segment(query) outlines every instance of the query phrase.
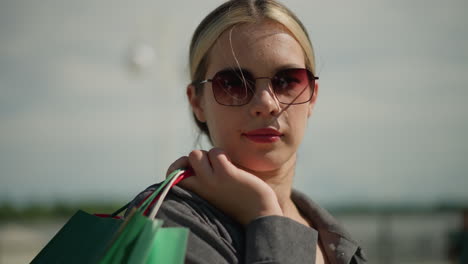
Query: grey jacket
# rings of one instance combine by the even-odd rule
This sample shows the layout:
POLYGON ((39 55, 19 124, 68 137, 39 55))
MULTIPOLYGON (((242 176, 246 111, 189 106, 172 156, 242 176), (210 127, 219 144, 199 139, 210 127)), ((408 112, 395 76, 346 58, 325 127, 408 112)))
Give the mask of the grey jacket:
MULTIPOLYGON (((185 263, 246 263, 250 264, 283 263, 299 264, 304 263, 315 263, 316 246, 319 235, 324 247, 324 252, 331 264, 366 263, 365 257, 357 242, 351 239, 349 235, 333 218, 330 214, 310 200, 304 195, 294 190, 292 194, 292 199, 301 212, 316 225, 317 230, 303 225, 286 217, 276 216, 260 217, 244 227, 207 202, 197 195, 175 185, 167 196, 156 218, 163 219, 165 226, 184 226, 190 229, 185 263)), ((128 209, 138 206, 158 185, 152 185, 138 195, 131 203, 128 209)))

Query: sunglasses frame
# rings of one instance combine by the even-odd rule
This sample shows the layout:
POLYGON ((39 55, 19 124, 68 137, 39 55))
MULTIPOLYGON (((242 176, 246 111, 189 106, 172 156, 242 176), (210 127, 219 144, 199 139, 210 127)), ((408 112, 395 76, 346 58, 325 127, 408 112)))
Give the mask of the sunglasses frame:
MULTIPOLYGON (((256 82, 256 80, 261 79, 268 79, 272 84, 272 79, 280 72, 290 70, 306 70, 308 75, 312 77, 311 81, 309 81, 309 85, 312 81, 315 85, 315 80, 319 80, 319 77, 314 76, 314 75, 309 69, 305 68, 285 68, 287 69, 282 69, 276 72, 273 76, 274 77, 260 77, 254 78, 253 79, 248 81, 253 81, 254 85, 256 82)), ((272 88, 275 98, 279 103, 287 105, 294 105, 303 104, 309 102, 312 98, 314 94, 315 90, 315 87, 312 87, 312 92, 310 98, 306 101, 298 103, 294 103, 294 102, 300 94, 290 103, 285 103, 280 101, 277 96, 275 90, 272 88)), ((225 106, 230 106, 235 107, 247 105, 252 100, 253 96, 245 103, 236 105, 226 104, 219 102, 215 95, 214 87, 212 85, 213 96, 218 104, 225 106)), ((213 82, 214 78, 221 72, 225 71, 227 70, 223 70, 216 72, 212 78, 200 81, 195 81, 191 83, 194 85, 202 85, 209 82, 213 82)), ((254 76, 249 72, 244 70, 242 70, 238 72, 248 72, 250 76, 254 76)), ((253 94, 254 96, 255 94, 255 89, 253 89, 253 94)), ((249 87, 247 87, 251 90, 253 88, 249 87)), ((302 90, 305 91, 306 89, 302 90)))

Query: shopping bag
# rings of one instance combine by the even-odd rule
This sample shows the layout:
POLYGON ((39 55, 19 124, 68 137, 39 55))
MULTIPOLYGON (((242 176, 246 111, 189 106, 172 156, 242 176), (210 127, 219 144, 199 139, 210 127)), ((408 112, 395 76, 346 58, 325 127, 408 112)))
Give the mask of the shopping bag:
POLYGON ((188 237, 189 231, 187 228, 181 229, 179 228, 171 227, 169 228, 162 228, 157 232, 156 237, 152 245, 151 250, 147 263, 184 263, 188 237))
MULTIPOLYGON (((79 209, 67 222, 31 262, 33 264, 48 263, 96 263, 105 252, 123 221, 112 217, 104 218, 89 214, 79 209)), ((116 212, 115 216, 120 212, 116 212)))
POLYGON ((171 187, 184 178, 190 176, 190 171, 178 170, 171 174, 160 186, 139 208, 132 211, 125 221, 116 217, 120 212, 127 208, 128 204, 110 215, 91 215, 81 210, 77 211, 32 261, 31 264, 52 263, 129 263, 183 263, 185 255, 188 232, 188 228, 162 228, 162 220, 153 219, 164 198, 171 187), (149 216, 145 216, 145 211, 157 201, 149 216))
POLYGON ((188 235, 188 228, 171 227, 173 228, 162 227, 163 221, 155 218, 156 214, 169 190, 172 186, 182 179, 189 176, 189 172, 178 170, 171 174, 159 187, 138 209, 133 209, 120 229, 114 241, 99 263, 101 264, 122 263, 173 263, 175 264, 184 262, 188 235), (149 213, 149 215, 145 215, 146 210, 156 201, 157 202, 149 213))

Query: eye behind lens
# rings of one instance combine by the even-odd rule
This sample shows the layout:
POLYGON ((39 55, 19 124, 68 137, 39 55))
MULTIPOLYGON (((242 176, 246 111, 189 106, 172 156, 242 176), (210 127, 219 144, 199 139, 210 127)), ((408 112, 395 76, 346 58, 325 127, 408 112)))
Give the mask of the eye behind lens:
POLYGON ((235 106, 242 105, 248 103, 253 95, 253 92, 250 86, 252 82, 251 75, 238 71, 228 70, 217 73, 214 78, 213 84, 213 91, 215 98, 217 102, 223 105, 235 106))

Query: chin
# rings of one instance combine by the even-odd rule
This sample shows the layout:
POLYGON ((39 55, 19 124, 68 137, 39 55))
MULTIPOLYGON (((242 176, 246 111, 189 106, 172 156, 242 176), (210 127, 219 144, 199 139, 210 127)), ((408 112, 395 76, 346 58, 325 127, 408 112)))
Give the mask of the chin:
POLYGON ((258 172, 265 172, 274 171, 279 169, 288 162, 292 155, 285 155, 285 153, 277 153, 273 152, 267 153, 254 153, 250 152, 248 153, 241 153, 237 155, 232 156, 232 162, 237 166, 245 170, 253 173, 258 172))

